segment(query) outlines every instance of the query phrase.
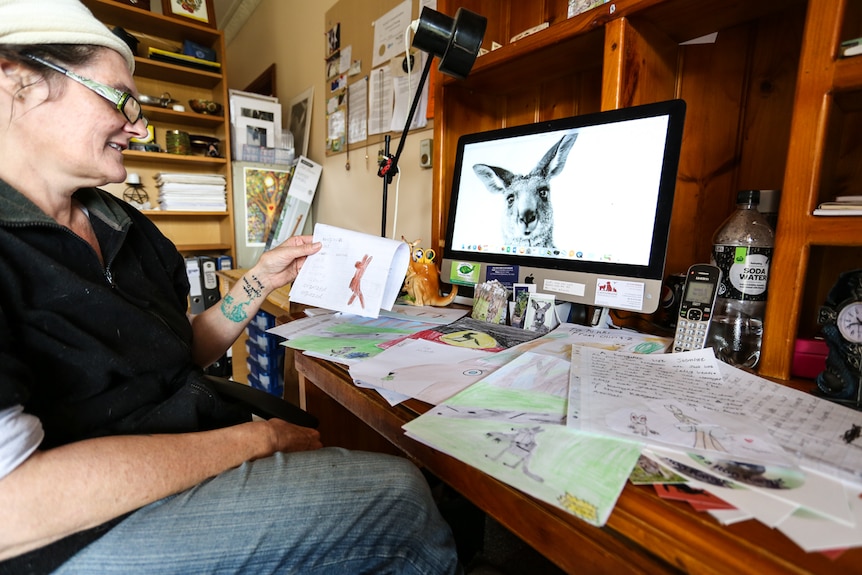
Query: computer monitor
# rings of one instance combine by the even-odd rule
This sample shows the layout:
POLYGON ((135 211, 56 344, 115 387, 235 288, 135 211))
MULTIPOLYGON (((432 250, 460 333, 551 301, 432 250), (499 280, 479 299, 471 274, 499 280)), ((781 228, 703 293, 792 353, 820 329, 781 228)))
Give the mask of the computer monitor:
POLYGON ((458 141, 440 277, 445 282, 469 287, 496 278, 508 287, 515 283, 536 283, 536 291, 552 294, 559 300, 605 308, 651 313, 657 309, 660 299, 685 112, 684 100, 669 101, 465 135, 458 141))

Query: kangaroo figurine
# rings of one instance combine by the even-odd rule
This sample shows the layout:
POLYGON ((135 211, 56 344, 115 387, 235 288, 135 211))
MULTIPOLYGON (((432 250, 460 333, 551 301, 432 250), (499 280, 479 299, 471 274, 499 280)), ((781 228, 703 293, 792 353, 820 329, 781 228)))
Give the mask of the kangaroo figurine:
POLYGON ((483 164, 475 164, 472 169, 491 193, 500 194, 505 198, 506 207, 502 224, 503 244, 512 246, 539 247, 554 247, 554 215, 550 195, 550 180, 561 173, 564 167, 569 153, 577 138, 577 133, 568 133, 549 149, 531 172, 525 175, 515 174, 505 168, 483 164))
POLYGON ((418 247, 421 241, 417 239, 412 243, 401 237, 410 247, 411 257, 402 290, 407 293, 403 299, 405 303, 418 306, 430 306, 443 307, 452 303, 457 295, 457 286, 453 285, 450 293, 444 297, 440 295, 439 271, 434 260, 436 255, 434 250, 418 247))

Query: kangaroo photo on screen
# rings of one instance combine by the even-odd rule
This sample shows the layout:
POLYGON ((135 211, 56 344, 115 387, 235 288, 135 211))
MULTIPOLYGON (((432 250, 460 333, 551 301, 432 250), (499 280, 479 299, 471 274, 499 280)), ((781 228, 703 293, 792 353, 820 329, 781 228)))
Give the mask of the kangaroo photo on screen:
POLYGON ((502 195, 505 201, 505 210, 501 224, 504 244, 515 246, 544 247, 554 247, 554 216, 551 198, 550 180, 561 173, 564 167, 569 153, 577 137, 577 133, 568 133, 549 149, 530 172, 523 175, 514 173, 506 168, 481 164, 473 164, 473 170, 491 193, 502 195))

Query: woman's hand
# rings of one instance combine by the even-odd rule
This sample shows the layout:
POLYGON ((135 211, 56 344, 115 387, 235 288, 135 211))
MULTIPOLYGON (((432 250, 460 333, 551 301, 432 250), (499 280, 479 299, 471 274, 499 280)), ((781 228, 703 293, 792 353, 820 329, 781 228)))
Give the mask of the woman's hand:
POLYGON ((293 281, 298 274, 307 257, 319 251, 323 245, 319 242, 313 242, 312 236, 292 236, 276 247, 262 254, 258 261, 250 271, 250 275, 256 278, 268 292, 283 286, 293 281))
POLYGON ((318 449, 322 447, 319 432, 314 429, 298 426, 287 422, 283 420, 274 418, 265 422, 269 429, 271 438, 272 453, 279 452, 288 452, 309 451, 318 449))

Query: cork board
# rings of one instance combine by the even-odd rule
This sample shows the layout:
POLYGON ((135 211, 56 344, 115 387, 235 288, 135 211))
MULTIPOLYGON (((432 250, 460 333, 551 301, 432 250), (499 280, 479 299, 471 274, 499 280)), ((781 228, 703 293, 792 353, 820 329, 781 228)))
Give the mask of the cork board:
MULTIPOLYGON (((327 131, 326 155, 333 155, 368 146, 383 147, 384 135, 398 136, 402 130, 373 133, 366 123, 364 138, 358 139, 350 134, 351 103, 356 106, 356 95, 365 94, 366 119, 370 119, 368 112, 368 101, 374 97, 382 97, 381 83, 371 86, 375 79, 373 74, 381 78, 380 66, 374 67, 375 50, 382 54, 382 48, 374 46, 375 34, 374 24, 403 4, 404 0, 340 0, 325 14, 324 31, 326 61, 321 64, 326 67, 324 92, 326 101, 327 131), (340 142, 335 139, 340 133, 343 137, 340 142), (366 86, 355 86, 361 82, 366 86)), ((418 18, 422 5, 429 5, 435 9, 435 3, 424 0, 410 0, 411 6, 410 20, 418 18)), ((426 117, 431 117, 432 111, 433 80, 436 70, 432 69, 426 84, 429 96, 426 117)), ((400 29, 400 46, 391 49, 394 54, 401 54, 393 61, 396 66, 404 60, 404 30, 400 29)), ((421 72, 421 54, 415 53, 414 73, 421 72)), ((407 38, 412 41, 412 32, 407 38)))

